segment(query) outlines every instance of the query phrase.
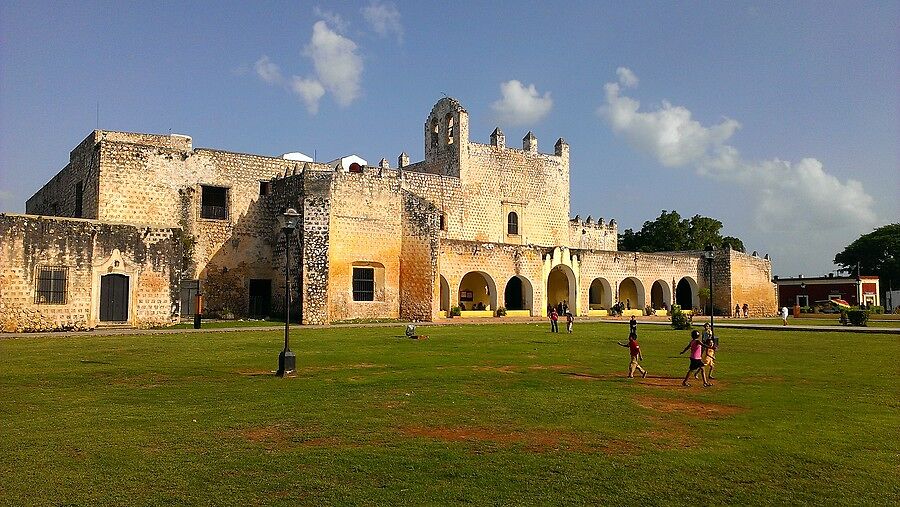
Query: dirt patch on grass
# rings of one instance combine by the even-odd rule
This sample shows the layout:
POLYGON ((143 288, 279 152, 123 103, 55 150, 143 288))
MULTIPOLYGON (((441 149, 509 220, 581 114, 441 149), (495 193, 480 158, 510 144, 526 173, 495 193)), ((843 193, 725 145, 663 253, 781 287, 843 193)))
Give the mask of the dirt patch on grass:
POLYGON ((677 413, 699 418, 708 419, 713 419, 726 417, 745 411, 742 408, 705 401, 665 398, 646 396, 640 396, 633 399, 637 405, 647 409, 666 414, 677 413))
POLYGON ((566 451, 571 452, 590 452, 597 451, 609 454, 627 454, 635 448, 629 442, 613 439, 603 441, 591 440, 582 435, 570 432, 555 432, 531 430, 505 431, 493 428, 460 426, 455 427, 439 426, 411 426, 401 429, 402 434, 412 437, 419 437, 448 442, 459 442, 475 444, 487 444, 505 448, 520 446, 527 451, 538 453, 566 451))

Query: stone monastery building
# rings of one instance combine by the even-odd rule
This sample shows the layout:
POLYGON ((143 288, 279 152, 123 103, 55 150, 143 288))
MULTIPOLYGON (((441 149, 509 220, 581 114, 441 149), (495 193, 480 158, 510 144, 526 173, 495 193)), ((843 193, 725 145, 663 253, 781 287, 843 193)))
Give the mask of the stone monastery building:
POLYGON ((548 307, 563 301, 576 316, 601 315, 619 300, 640 314, 645 308, 664 310, 677 303, 687 308, 700 306, 700 289, 707 286, 707 265, 713 265, 715 306, 725 309, 748 302, 754 314, 773 314, 776 305, 769 260, 731 250, 717 251, 710 262, 699 252, 641 253, 617 251, 616 220, 570 218, 569 145, 559 138, 551 155, 539 152, 537 139, 529 132, 520 148, 507 147, 503 133, 496 128, 487 145, 470 141, 467 111, 455 99, 443 98, 433 107, 424 124, 425 160, 412 164, 404 152, 393 169, 384 158, 376 167, 355 156, 319 164, 300 154, 272 157, 195 148, 188 136, 142 134, 95 130, 71 152, 69 164, 27 201, 26 215, 0 214, 0 324, 5 331, 90 328, 105 325, 158 326, 192 313, 197 287, 205 296, 206 313, 263 316, 283 312, 285 240, 276 218, 289 207, 301 213, 299 232, 291 238, 292 313, 310 325, 353 319, 395 318, 430 321, 444 317, 457 305, 465 316, 494 316, 501 306, 510 315, 544 316, 548 307))

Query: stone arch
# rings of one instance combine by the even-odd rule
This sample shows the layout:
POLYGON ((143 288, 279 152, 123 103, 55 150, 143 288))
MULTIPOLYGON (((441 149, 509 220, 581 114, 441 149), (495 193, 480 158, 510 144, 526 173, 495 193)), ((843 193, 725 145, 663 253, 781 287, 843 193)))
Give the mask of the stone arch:
POLYGON ((671 291, 667 282, 661 279, 654 282, 651 288, 650 305, 654 310, 668 309, 669 306, 672 300, 671 295, 671 291))
POLYGON ((445 117, 446 135, 446 144, 450 145, 454 144, 455 140, 455 125, 454 118, 452 113, 448 113, 445 117))
POLYGON ((463 276, 460 282, 459 291, 459 302, 460 308, 465 307, 465 310, 472 310, 483 306, 485 310, 496 310, 498 298, 497 293, 496 284, 490 275, 484 272, 478 271, 472 271, 463 276))
POLYGON ((572 313, 576 313, 577 296, 576 287, 576 280, 573 269, 565 264, 559 264, 551 269, 546 282, 546 292, 548 308, 557 306, 559 302, 564 302, 572 313))
POLYGON ((439 275, 440 279, 440 296, 439 309, 442 311, 450 311, 450 290, 449 283, 443 275, 439 275))
POLYGON ((439 142, 439 128, 440 130, 439 121, 437 118, 433 118, 431 124, 430 135, 431 133, 431 138, 430 142, 432 147, 437 147, 439 142))
POLYGON ((507 310, 532 310, 533 300, 533 288, 531 283, 526 277, 519 275, 515 275, 508 280, 505 288, 503 304, 507 310))
POLYGON ((682 309, 689 310, 695 307, 699 307, 699 292, 697 283, 693 278, 685 276, 680 279, 676 287, 675 304, 680 305, 682 309))
POLYGON ((619 285, 619 290, 618 301, 626 304, 626 308, 630 307, 633 310, 638 309, 643 310, 645 303, 645 290, 643 285, 639 279, 635 277, 628 277, 621 281, 619 285))
POLYGON ((610 283, 604 278, 599 277, 592 280, 589 290, 589 309, 607 309, 611 308, 613 294, 610 283))

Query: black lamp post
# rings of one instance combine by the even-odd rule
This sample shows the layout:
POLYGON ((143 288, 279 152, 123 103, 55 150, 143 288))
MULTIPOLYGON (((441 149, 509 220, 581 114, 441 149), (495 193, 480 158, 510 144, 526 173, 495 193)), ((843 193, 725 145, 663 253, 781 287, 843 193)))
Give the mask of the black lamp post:
POLYGON ((713 271, 714 249, 711 244, 707 244, 706 248, 703 255, 707 262, 708 278, 710 293, 709 301, 710 305, 710 332, 712 336, 715 336, 714 329, 714 280, 713 271))
POLYGON ((282 377, 286 374, 294 372, 296 368, 296 357, 289 347, 290 307, 290 240, 294 230, 297 226, 300 214, 292 208, 291 208, 277 218, 285 237, 285 294, 284 298, 285 314, 284 348, 279 355, 279 363, 276 375, 282 377))

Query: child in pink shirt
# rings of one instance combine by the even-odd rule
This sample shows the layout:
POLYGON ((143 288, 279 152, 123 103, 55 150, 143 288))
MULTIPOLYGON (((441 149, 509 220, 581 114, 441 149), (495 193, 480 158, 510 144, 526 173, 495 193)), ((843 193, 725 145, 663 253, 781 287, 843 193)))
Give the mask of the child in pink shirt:
POLYGON ((700 332, 696 330, 691 330, 691 340, 687 346, 679 353, 682 354, 690 349, 691 352, 689 369, 683 381, 683 386, 690 386, 688 379, 692 373, 698 370, 702 377, 704 387, 712 386, 707 377, 702 359, 703 351, 705 347, 700 340, 700 332))

